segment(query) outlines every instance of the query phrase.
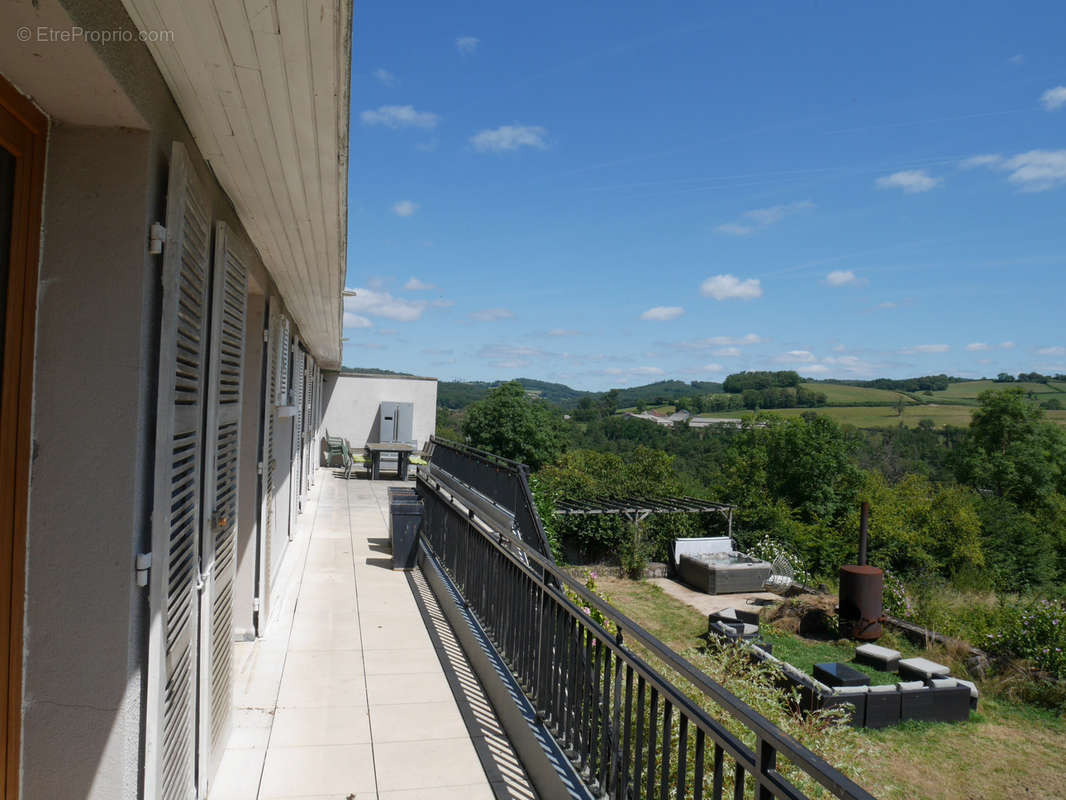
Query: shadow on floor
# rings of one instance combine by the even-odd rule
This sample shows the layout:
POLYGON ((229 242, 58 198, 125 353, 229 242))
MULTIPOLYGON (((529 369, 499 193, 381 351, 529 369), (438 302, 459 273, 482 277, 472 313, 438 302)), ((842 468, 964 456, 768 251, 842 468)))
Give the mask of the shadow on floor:
POLYGON ((517 757, 496 715, 439 605, 420 570, 416 569, 408 573, 408 580, 416 597, 427 628, 478 755, 497 800, 538 800, 529 778, 517 757))
POLYGON ((365 563, 369 566, 379 567, 391 571, 393 562, 391 557, 381 558, 370 557, 365 559, 365 563))

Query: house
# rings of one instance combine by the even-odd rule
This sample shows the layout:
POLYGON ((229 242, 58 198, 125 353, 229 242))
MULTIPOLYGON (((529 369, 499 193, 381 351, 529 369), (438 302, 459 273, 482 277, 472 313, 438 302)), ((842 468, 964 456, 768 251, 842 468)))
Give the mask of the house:
POLYGON ((346 187, 352 0, 235 2, 223 0, 16 0, 0 4, 0 272, 3 359, 0 449, 0 653, 0 798, 202 797, 223 751, 231 720, 232 640, 264 634, 285 587, 277 583, 315 473, 313 443, 321 415, 322 372, 339 367, 347 220, 346 187))

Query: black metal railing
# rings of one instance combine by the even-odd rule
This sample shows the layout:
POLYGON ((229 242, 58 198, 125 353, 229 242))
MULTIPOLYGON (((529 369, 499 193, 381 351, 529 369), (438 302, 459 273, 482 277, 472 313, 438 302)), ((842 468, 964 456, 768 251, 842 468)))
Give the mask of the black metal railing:
POLYGON ((834 797, 873 800, 870 794, 785 733, 605 601, 560 570, 539 551, 481 519, 456 500, 446 485, 421 472, 418 485, 426 507, 422 535, 427 549, 451 579, 536 710, 594 795, 622 800, 711 797, 802 798, 809 795, 795 783, 817 790, 816 783, 834 797), (688 695, 630 648, 634 644, 693 688, 688 695), (729 714, 737 734, 699 705, 708 700, 729 714), (610 632, 568 598, 568 592, 589 609, 596 609, 616 631, 610 632))
POLYGON ((545 531, 536 510, 529 484, 529 468, 524 464, 464 445, 432 436, 431 440, 432 448, 429 460, 431 465, 445 471, 508 511, 514 518, 514 530, 523 542, 554 563, 545 531))

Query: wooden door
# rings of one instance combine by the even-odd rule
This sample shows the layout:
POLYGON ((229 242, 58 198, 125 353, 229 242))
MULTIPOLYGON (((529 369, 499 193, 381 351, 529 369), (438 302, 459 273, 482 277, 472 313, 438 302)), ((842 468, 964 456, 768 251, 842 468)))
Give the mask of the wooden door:
POLYGON ((24 97, 0 77, 0 800, 14 800, 18 795, 21 722, 24 600, 27 508, 31 454, 31 423, 38 264, 47 118, 24 97))

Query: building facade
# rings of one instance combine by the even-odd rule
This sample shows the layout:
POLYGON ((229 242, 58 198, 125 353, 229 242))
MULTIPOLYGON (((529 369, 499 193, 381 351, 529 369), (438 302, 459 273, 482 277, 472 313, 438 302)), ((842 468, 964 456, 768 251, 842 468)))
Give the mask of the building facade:
POLYGON ((339 367, 346 222, 347 140, 352 9, 350 0, 245 3, 228 0, 12 0, 0 11, 0 238, 3 394, 0 421, 0 690, 0 798, 206 798, 230 727, 231 642, 265 632, 280 591, 288 547, 314 474, 324 371, 339 367))

